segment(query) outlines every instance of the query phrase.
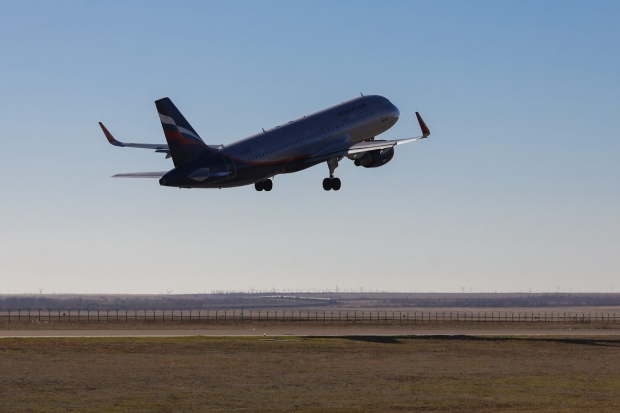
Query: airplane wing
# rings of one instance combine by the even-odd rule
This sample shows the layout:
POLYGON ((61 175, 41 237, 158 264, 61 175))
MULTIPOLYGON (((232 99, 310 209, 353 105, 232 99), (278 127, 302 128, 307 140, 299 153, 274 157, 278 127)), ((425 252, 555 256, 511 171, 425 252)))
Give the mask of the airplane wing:
POLYGON ((166 158, 170 158, 170 153, 169 148, 167 144, 148 144, 130 143, 126 143, 116 140, 113 136, 101 122, 98 122, 103 132, 110 144, 120 147, 142 148, 145 149, 154 149, 156 153, 166 153, 166 158))
POLYGON ((119 178, 160 178, 168 172, 169 171, 160 171, 156 172, 149 172, 127 173, 122 173, 113 175, 112 177, 119 178))
POLYGON ((311 159, 316 160, 317 158, 324 159, 347 156, 351 159, 357 159, 364 153, 369 151, 385 149, 427 138, 430 134, 430 131, 418 112, 415 113, 418 120, 422 134, 421 136, 403 139, 393 140, 379 140, 365 141, 352 144, 349 142, 339 142, 322 149, 313 155, 311 159))

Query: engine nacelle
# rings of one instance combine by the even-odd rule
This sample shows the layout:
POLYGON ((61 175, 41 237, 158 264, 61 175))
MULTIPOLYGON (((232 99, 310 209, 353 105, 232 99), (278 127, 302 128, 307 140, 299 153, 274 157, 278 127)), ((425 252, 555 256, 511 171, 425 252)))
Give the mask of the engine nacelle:
POLYGON ((393 148, 370 151, 365 153, 359 158, 354 160, 354 164, 357 166, 362 166, 366 168, 374 168, 382 166, 389 162, 393 158, 394 154, 394 148, 393 148))

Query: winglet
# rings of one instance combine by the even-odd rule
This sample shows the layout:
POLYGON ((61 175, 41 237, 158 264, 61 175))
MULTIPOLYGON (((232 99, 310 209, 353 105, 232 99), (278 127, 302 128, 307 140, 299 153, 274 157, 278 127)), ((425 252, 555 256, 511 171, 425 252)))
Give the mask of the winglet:
POLYGON ((416 112, 416 116, 418 120, 420 128, 422 132, 422 138, 426 138, 430 135, 430 131, 429 129, 418 112, 416 112))
POLYGON ((120 146, 120 147, 124 146, 124 145, 113 137, 113 136, 100 121, 99 124, 103 132, 110 144, 114 145, 115 146, 120 146))

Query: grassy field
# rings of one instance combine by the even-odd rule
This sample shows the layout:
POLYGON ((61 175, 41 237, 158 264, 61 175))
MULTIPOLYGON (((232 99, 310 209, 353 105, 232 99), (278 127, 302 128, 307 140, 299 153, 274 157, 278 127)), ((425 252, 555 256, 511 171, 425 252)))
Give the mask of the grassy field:
POLYGON ((509 412, 620 412, 620 338, 394 337, 358 337, 333 338, 192 337, 184 338, 86 338, 0 339, 0 412, 222 412, 235 411, 258 412, 402 412, 406 411, 509 412))
POLYGON ((251 335, 264 332, 271 335, 274 330, 287 330, 286 334, 315 335, 314 331, 318 329, 339 331, 338 335, 346 335, 351 330, 372 330, 376 332, 371 334, 392 334, 411 335, 416 334, 421 330, 426 331, 436 331, 438 335, 445 331, 463 331, 463 335, 478 331, 501 331, 510 330, 516 332, 538 330, 550 331, 555 330, 601 330, 606 331, 611 335, 617 334, 620 330, 620 324, 594 323, 533 323, 529 322, 501 323, 474 323, 470 322, 408 325, 404 324, 329 323, 323 324, 288 322, 266 323, 237 323, 221 324, 198 322, 191 322, 159 324, 139 321, 128 323, 41 323, 16 323, 0 325, 0 331, 80 331, 84 330, 117 331, 153 331, 194 330, 199 334, 206 330, 224 332, 231 330, 247 330, 247 334, 251 335), (385 333, 380 332, 385 329, 385 333))

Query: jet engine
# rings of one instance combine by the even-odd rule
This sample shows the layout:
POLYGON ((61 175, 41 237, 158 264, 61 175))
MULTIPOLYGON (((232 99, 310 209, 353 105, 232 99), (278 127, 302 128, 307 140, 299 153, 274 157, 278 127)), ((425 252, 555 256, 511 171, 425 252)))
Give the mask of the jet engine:
POLYGON ((394 154, 394 148, 375 150, 366 152, 360 157, 354 160, 354 164, 357 166, 362 166, 366 168, 374 168, 382 166, 389 162, 393 158, 394 154))

